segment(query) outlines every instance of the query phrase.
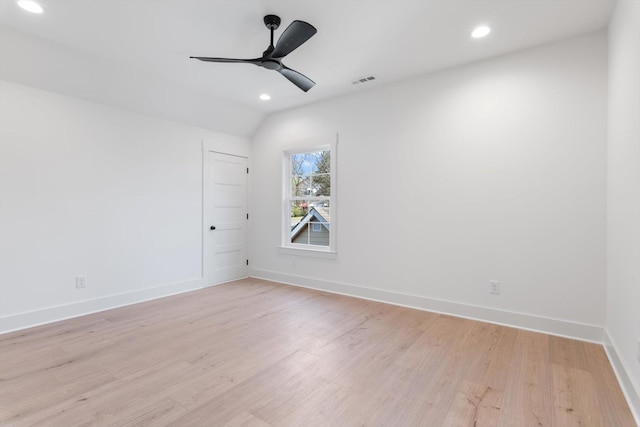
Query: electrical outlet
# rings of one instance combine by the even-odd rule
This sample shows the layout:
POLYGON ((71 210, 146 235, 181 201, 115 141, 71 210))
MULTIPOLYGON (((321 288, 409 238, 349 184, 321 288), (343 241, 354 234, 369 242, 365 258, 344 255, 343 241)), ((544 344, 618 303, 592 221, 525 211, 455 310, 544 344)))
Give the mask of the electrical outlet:
POLYGON ((500 282, 498 281, 493 280, 488 283, 490 283, 490 287, 489 292, 492 294, 499 295, 500 293, 500 282))
POLYGON ((85 288, 86 286, 87 279, 86 276, 82 275, 78 275, 77 277, 76 275, 76 288, 80 289, 81 288, 85 288))

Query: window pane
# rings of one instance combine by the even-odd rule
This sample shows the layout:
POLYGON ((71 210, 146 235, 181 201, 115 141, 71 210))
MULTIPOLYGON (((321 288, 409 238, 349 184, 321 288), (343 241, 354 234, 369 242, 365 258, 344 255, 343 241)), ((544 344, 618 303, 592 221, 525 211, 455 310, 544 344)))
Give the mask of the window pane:
POLYGON ((309 196, 315 197, 320 196, 330 196, 330 151, 318 151, 312 152, 293 154, 290 156, 291 186, 291 195, 294 197, 309 196))
POLYGON ((330 183, 330 174, 326 173, 317 173, 311 175, 310 180, 310 185, 308 189, 310 197, 311 196, 319 197, 324 196, 331 196, 330 183))
POLYGON ((291 202, 290 206, 290 210, 291 226, 293 228, 304 218, 308 211, 308 201, 295 200, 291 202))
POLYGON ((315 168, 314 172, 319 173, 331 173, 330 166, 330 151, 326 151, 322 151, 314 153, 315 159, 315 168))
POLYGON ((329 246, 330 242, 330 209, 328 200, 298 200, 291 201, 290 206, 291 228, 289 237, 291 243, 324 246, 329 246))
POLYGON ((309 186, 310 177, 296 174, 297 175, 292 175, 291 182, 292 185, 291 190, 291 194, 293 197, 304 196, 307 194, 306 191, 309 186))

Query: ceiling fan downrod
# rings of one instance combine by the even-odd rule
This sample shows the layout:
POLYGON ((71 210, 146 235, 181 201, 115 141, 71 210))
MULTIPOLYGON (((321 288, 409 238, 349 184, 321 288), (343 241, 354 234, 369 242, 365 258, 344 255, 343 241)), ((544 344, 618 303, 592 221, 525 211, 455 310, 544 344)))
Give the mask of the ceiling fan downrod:
POLYGON ((278 29, 280 25, 281 21, 280 17, 273 15, 266 15, 264 18, 264 23, 266 27, 270 30, 270 45, 267 50, 273 51, 274 47, 274 31, 278 29))

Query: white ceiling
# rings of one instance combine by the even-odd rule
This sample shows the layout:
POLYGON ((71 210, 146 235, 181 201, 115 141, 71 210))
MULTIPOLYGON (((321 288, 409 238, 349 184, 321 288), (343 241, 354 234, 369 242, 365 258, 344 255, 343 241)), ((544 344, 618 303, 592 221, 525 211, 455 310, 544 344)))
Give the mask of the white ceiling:
POLYGON ((266 114, 425 74, 434 71, 606 28, 613 5, 613 0, 292 0, 285 1, 229 0, 39 0, 45 11, 42 15, 29 14, 17 7, 15 0, 0 0, 0 78, 243 136, 251 135, 266 114), (269 33, 262 21, 265 14, 278 14, 283 20, 275 38, 295 19, 310 22, 319 32, 282 62, 318 83, 308 93, 303 92, 275 72, 247 64, 224 64, 199 62, 188 56, 207 56, 248 58, 259 57, 269 44, 269 33), (469 37, 470 29, 479 24, 489 24, 493 31, 486 39, 476 40, 469 37), (373 74, 376 82, 353 86, 351 80, 373 74), (272 101, 260 101, 257 96, 264 92, 271 94, 272 101))

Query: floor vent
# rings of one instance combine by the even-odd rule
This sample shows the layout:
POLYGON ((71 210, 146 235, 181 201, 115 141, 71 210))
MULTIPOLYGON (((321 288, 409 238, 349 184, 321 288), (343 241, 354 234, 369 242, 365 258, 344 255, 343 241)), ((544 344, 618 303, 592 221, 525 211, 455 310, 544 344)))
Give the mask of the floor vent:
POLYGON ((355 79, 351 82, 353 86, 354 85, 359 85, 359 84, 371 82, 371 81, 376 80, 376 77, 372 75, 370 76, 362 77, 355 79))

